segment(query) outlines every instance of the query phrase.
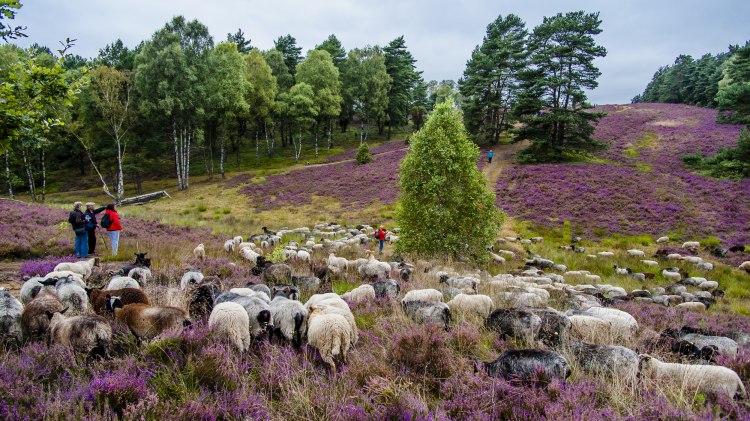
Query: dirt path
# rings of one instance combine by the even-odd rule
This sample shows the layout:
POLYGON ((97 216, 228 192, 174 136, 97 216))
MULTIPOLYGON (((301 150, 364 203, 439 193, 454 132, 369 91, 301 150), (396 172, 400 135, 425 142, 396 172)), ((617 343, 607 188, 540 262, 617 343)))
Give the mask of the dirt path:
POLYGON ((0 287, 6 288, 13 295, 17 297, 20 292, 20 289, 23 283, 19 278, 19 270, 21 262, 0 262, 0 287))
MULTIPOLYGON (((496 145, 493 149, 494 153, 493 162, 485 165, 482 171, 487 177, 487 187, 494 192, 496 186, 497 180, 503 169, 513 162, 517 153, 529 146, 531 142, 527 140, 508 144, 496 145)), ((483 158, 486 159, 486 154, 483 154, 483 158)))

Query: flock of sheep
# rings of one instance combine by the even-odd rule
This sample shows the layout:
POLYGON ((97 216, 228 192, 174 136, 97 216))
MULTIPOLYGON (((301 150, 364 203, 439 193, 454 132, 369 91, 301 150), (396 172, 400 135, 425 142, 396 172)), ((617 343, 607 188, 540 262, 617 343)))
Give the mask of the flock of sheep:
MULTIPOLYGON (((455 317, 478 323, 502 336, 518 340, 531 348, 505 351, 495 361, 476 364, 490 375, 521 381, 563 379, 571 375, 570 357, 586 372, 618 377, 632 383, 639 376, 694 392, 745 396, 745 388, 736 372, 715 364, 715 356, 737 354, 740 345, 750 345, 750 335, 739 331, 727 337, 688 326, 661 334, 672 341, 671 351, 695 360, 693 364, 668 363, 630 349, 640 331, 637 320, 629 313, 609 306, 624 301, 658 303, 690 311, 704 311, 724 295, 716 282, 700 277, 690 277, 679 268, 665 267, 659 274, 669 285, 631 291, 601 283, 601 276, 580 270, 573 270, 530 252, 522 268, 493 276, 479 269, 462 272, 425 261, 411 263, 378 261, 368 250, 364 257, 349 260, 336 253, 361 251, 375 231, 369 225, 347 228, 333 224, 320 225, 276 232, 264 228, 264 233, 247 239, 238 236, 224 243, 224 252, 238 254, 263 282, 228 288, 221 279, 190 269, 180 280, 179 291, 184 298, 185 308, 153 305, 141 286, 151 281, 150 259, 139 253, 135 262, 122 268, 103 288, 89 288, 87 283, 99 261, 95 259, 57 265, 54 272, 26 280, 17 299, 5 290, 0 290, 0 333, 7 344, 45 339, 70 346, 79 353, 106 357, 112 341, 114 320, 126 326, 138 340, 155 338, 168 329, 183 329, 200 320, 207 323, 212 334, 224 339, 243 352, 252 342, 267 336, 298 347, 304 342, 317 349, 326 365, 335 372, 337 360, 346 365, 348 351, 358 343, 358 328, 349 303, 367 301, 398 302, 404 314, 417 323, 433 323, 449 330, 455 317), (357 273, 363 284, 341 295, 331 292, 331 279, 357 273), (273 253, 291 264, 270 262, 271 249, 282 247, 273 253), (413 288, 417 276, 432 288, 413 288), (304 240, 284 243, 285 236, 292 234, 304 240), (306 274, 293 275, 292 266, 305 268, 306 274), (303 305, 301 295, 310 296, 303 305)), ((502 238, 490 250, 496 264, 520 259, 509 243, 518 242, 525 246, 544 241, 540 236, 530 239, 502 238)), ((711 272, 713 265, 693 256, 657 253, 660 259, 693 263, 700 271, 711 272)), ((657 276, 614 266, 616 274, 643 281, 657 276)), ((202 243, 193 250, 194 258, 205 259, 207 250, 202 243)), ((587 255, 593 259, 606 259, 615 255, 614 251, 587 255)), ((642 250, 627 250, 628 257, 646 258, 642 250)), ((642 264, 659 269, 661 261, 642 259, 642 264)), ((692 251, 701 244, 688 241, 682 247, 692 251)), ((564 249, 585 254, 584 248, 573 245, 564 249)), ((749 261, 739 268, 750 271, 749 261)), ((398 241, 394 233, 388 241, 398 241)))

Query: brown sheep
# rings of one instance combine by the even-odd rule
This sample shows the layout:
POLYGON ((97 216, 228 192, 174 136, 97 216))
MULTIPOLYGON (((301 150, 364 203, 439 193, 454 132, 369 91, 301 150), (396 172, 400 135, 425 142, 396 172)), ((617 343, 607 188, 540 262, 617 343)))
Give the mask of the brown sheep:
POLYGON ((63 305, 54 288, 48 286, 41 290, 35 298, 25 306, 21 316, 21 327, 24 338, 32 341, 44 339, 47 334, 49 326, 49 319, 46 312, 54 313, 63 310, 63 305))
POLYGON ((125 288, 114 290, 104 290, 100 288, 95 288, 91 289, 87 288, 86 290, 88 294, 90 305, 96 314, 107 317, 114 317, 112 309, 107 306, 108 297, 119 297, 123 306, 135 303, 146 304, 150 304, 148 297, 141 289, 135 288, 125 288))
POLYGON ((189 326, 191 324, 187 317, 187 311, 176 307, 159 307, 136 303, 123 306, 121 300, 117 297, 112 297, 111 299, 117 321, 126 325, 139 340, 143 338, 151 339, 166 330, 177 327, 181 328, 189 326))
POLYGON ((95 315, 84 315, 65 318, 62 314, 64 311, 53 313, 49 312, 45 313, 50 320, 50 339, 52 343, 70 346, 74 351, 92 356, 107 357, 112 341, 112 329, 106 319, 101 316, 95 315))

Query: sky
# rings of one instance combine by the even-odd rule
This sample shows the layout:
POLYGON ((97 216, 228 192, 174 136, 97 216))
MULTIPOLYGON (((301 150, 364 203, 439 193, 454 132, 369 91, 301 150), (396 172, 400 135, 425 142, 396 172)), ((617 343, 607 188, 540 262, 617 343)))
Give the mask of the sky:
POLYGON ((240 27, 255 47, 265 50, 272 48, 274 39, 290 33, 305 53, 334 33, 347 50, 368 45, 385 45, 402 34, 425 80, 459 80, 474 47, 481 43, 488 24, 501 15, 515 14, 522 18, 530 30, 542 22, 543 17, 573 11, 600 12, 602 33, 594 39, 608 50, 608 55, 595 61, 601 72, 599 87, 589 93, 589 101, 595 104, 623 104, 642 92, 658 67, 673 63, 678 54, 689 54, 696 58, 706 53, 714 54, 726 51, 729 45, 743 44, 750 39, 750 1, 746 0, 524 0, 483 0, 479 1, 409 0, 275 0, 269 1, 243 0, 149 0, 110 1, 106 0, 21 0, 23 6, 12 25, 26 25, 28 38, 17 43, 23 47, 35 42, 57 50, 59 42, 69 37, 77 40, 71 53, 94 58, 99 49, 119 38, 130 48, 149 38, 175 15, 198 20, 207 26, 217 44, 240 27))

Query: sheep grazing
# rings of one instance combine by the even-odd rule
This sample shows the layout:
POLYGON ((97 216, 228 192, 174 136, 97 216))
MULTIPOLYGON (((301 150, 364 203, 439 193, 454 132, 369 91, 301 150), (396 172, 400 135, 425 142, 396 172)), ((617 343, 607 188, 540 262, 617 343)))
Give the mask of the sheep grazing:
POLYGON ((477 292, 477 288, 480 282, 478 279, 471 277, 452 277, 446 274, 442 274, 440 278, 439 282, 445 284, 450 287, 457 288, 468 294, 475 293, 477 292))
POLYGON ((4 288, 0 288, 0 344, 7 346, 15 346, 20 345, 22 338, 22 332, 20 319, 24 308, 22 303, 14 297, 4 288))
POLYGON ((619 266, 615 265, 613 265, 613 267, 615 271, 616 274, 621 275, 627 275, 628 273, 628 269, 624 268, 620 268, 619 266))
POLYGON ((629 383, 635 382, 638 374, 639 360, 638 354, 628 348, 620 346, 600 345, 571 341, 566 344, 566 348, 575 359, 582 369, 588 373, 594 375, 602 375, 612 378, 617 378, 629 383))
POLYGON ((312 305, 321 307, 324 313, 338 314, 343 316, 347 321, 349 323, 351 335, 351 344, 355 346, 358 341, 358 331, 355 319, 347 303, 336 294, 334 293, 327 293, 325 294, 314 294, 305 304, 305 308, 309 310, 312 305))
POLYGON ((598 252, 597 255, 601 257, 610 257, 614 256, 614 254, 613 252, 605 251, 601 251, 603 252, 598 252))
POLYGON ((300 292, 298 288, 293 285, 276 285, 271 288, 272 292, 271 298, 275 298, 277 296, 281 296, 290 299, 300 301, 300 292))
POLYGON ((191 284, 200 284, 204 277, 204 276, 200 271, 195 269, 191 269, 184 274, 181 279, 180 284, 180 290, 184 290, 191 284))
POLYGON ((249 261, 255 263, 257 262, 258 257, 262 256, 261 255, 250 248, 248 247, 244 247, 240 249, 240 256, 249 261))
POLYGON ((241 305, 233 302, 225 302, 217 305, 212 309, 208 321, 208 326, 214 335, 228 339, 241 353, 248 349, 250 344, 249 323, 249 315, 241 305))
POLYGON ((127 273, 127 277, 133 278, 141 284, 145 284, 149 282, 153 277, 150 269, 146 267, 134 267, 127 273))
POLYGON ((328 366, 331 372, 335 372, 336 368, 334 361, 334 356, 341 356, 342 362, 346 364, 347 353, 352 345, 350 327, 344 316, 337 314, 326 313, 319 307, 314 305, 309 307, 307 334, 309 344, 318 349, 322 359, 328 366))
POLYGON ((659 384, 672 386, 683 389, 690 395, 697 393, 723 395, 730 397, 745 397, 746 393, 744 385, 735 371, 722 366, 667 363, 661 361, 656 358, 646 354, 641 354, 639 364, 639 371, 641 376, 650 379, 659 384))
POLYGON ((367 251, 368 258, 366 262, 359 267, 358 271, 361 276, 366 279, 383 277, 387 277, 391 270, 391 268, 389 264, 385 262, 382 262, 374 258, 373 252, 367 251))
POLYGON ((447 304, 435 301, 402 301, 402 306, 407 316, 417 323, 422 324, 436 324, 442 326, 445 330, 449 330, 451 319, 451 311, 447 304))
POLYGON ((342 294, 341 298, 345 300, 354 302, 373 301, 376 296, 375 291, 373 286, 368 284, 363 284, 356 288, 343 294, 342 294))
POLYGON ((690 251, 694 253, 698 252, 698 251, 700 247, 700 243, 696 241, 687 241, 689 242, 685 242, 682 244, 682 248, 683 248, 690 251))
POLYGON ((379 280, 372 284, 375 294, 375 298, 387 298, 392 300, 397 298, 400 292, 400 287, 397 281, 393 279, 388 279, 384 281, 379 280))
POLYGON ((193 320, 206 320, 212 314, 216 299, 221 293, 220 288, 214 284, 208 283, 200 285, 193 291, 188 307, 188 313, 193 320))
POLYGON ((114 276, 110 281, 105 289, 108 290, 117 290, 127 288, 131 288, 140 289, 139 283, 134 279, 129 277, 121 276, 114 276))
POLYGON ((646 266, 653 267, 658 267, 659 265, 659 263, 655 261, 651 260, 641 260, 640 262, 646 266))
MULTIPOLYGON (((83 279, 81 275, 77 273, 69 271, 54 271, 45 275, 45 280, 54 280, 62 278, 68 278, 73 281, 77 283, 80 287, 84 288, 87 286, 83 279)), ((56 284, 53 281, 52 285, 56 284)))
POLYGON ((537 335, 537 338, 547 345, 556 346, 567 340, 571 327, 571 323, 566 315, 552 308, 531 308, 530 311, 541 318, 541 325, 537 335))
POLYGON ((321 283, 321 279, 315 276, 292 276, 291 280, 292 284, 300 289, 300 291, 307 293, 316 293, 321 283))
POLYGON ((670 240, 671 239, 667 236, 661 236, 663 237, 659 237, 656 241, 656 243, 660 244, 669 242, 670 240))
POLYGON ((684 310, 686 311, 697 312, 702 313, 706 311, 707 309, 706 305, 701 302, 684 302, 686 303, 681 303, 675 306, 676 309, 684 310))
POLYGON ((40 283, 46 278, 42 277, 33 277, 26 280, 22 286, 20 292, 20 302, 25 305, 32 301, 36 296, 45 286, 40 283))
POLYGON ((662 272, 662 276, 668 280, 674 282, 678 282, 682 279, 682 275, 678 272, 675 272, 664 269, 662 272))
POLYGON ((266 284, 287 284, 291 282, 292 273, 291 269, 288 265, 284 264, 274 264, 267 267, 263 270, 262 277, 266 284))
POLYGON ((193 249, 193 257, 199 260, 204 260, 206 257, 205 247, 203 243, 201 243, 193 249))
POLYGON ((645 252, 641 250, 635 249, 629 249, 628 251, 627 249, 627 254, 632 257, 645 257, 645 252))
POLYGON ((114 313, 109 298, 114 296, 119 297, 123 305, 137 303, 150 305, 147 295, 141 289, 135 288, 126 288, 114 290, 104 290, 100 288, 86 289, 91 307, 96 314, 107 317, 113 317, 114 313))
POLYGON ((150 306, 146 304, 136 303, 124 305, 119 297, 111 297, 110 307, 114 310, 116 320, 126 325, 138 340, 143 339, 152 339, 166 330, 174 328, 184 328, 191 324, 184 310, 176 307, 162 307, 150 306))
POLYGON ((526 309, 497 309, 491 313, 484 323, 487 328, 495 331, 503 336, 520 339, 527 343, 531 343, 536 339, 541 327, 542 322, 541 317, 526 309))
POLYGON ((750 273, 750 261, 745 261, 739 265, 738 268, 745 271, 745 272, 750 273))
POLYGON ((273 296, 271 289, 267 285, 263 284, 249 284, 245 287, 256 292, 261 292, 265 294, 269 299, 273 296))
POLYGON ((447 303, 452 313, 476 314, 484 319, 488 317, 494 308, 494 304, 491 298, 486 295, 473 295, 459 294, 447 303))
POLYGON ((612 323, 597 317, 585 315, 573 315, 569 317, 571 324, 571 328, 570 333, 573 338, 580 341, 596 344, 608 344, 612 342, 612 323))
POLYGON ((328 266, 336 271, 343 271, 347 269, 349 263, 347 259, 342 257, 337 257, 334 253, 330 253, 328 257, 326 262, 328 266))
POLYGON ((92 259, 75 262, 64 262, 59 264, 55 266, 54 271, 68 271, 76 273, 80 275, 84 280, 91 276, 93 267, 99 266, 99 258, 92 258, 92 259))
POLYGON ((437 290, 433 289, 423 289, 419 290, 414 290, 408 291, 402 299, 402 304, 410 301, 417 301, 440 302, 443 300, 443 296, 441 292, 437 290))
POLYGON ((737 342, 727 337, 721 336, 705 335, 698 333, 688 333, 679 336, 679 339, 689 342, 700 348, 711 346, 715 348, 719 354, 726 355, 737 355, 739 348, 737 342))
POLYGON ((610 322, 611 326, 608 337, 611 343, 627 343, 631 342, 635 334, 638 330, 638 324, 634 317, 626 312, 614 308, 592 307, 585 311, 569 311, 568 316, 582 315, 595 317, 610 322))
POLYGON ((46 314, 49 320, 50 336, 51 343, 69 346, 76 352, 92 356, 107 358, 112 342, 112 329, 106 319, 97 315, 83 315, 68 317, 63 316, 64 310, 56 313, 47 312, 46 314))
POLYGON ((510 381, 520 381, 524 383, 538 382, 542 385, 546 385, 555 379, 566 380, 571 374, 571 369, 568 363, 562 355, 553 351, 534 349, 527 349, 523 350, 505 350, 495 361, 482 363, 488 375, 494 377, 501 377, 510 381))
POLYGON ((273 329, 272 322, 272 314, 268 303, 257 297, 241 296, 231 300, 231 301, 241 305, 245 310, 249 317, 249 333, 252 339, 261 337, 264 334, 271 334, 273 329))
POLYGON ((273 330, 277 337, 291 342, 298 349, 302 339, 302 329, 308 316, 308 312, 304 305, 297 300, 293 300, 280 296, 276 296, 271 302, 269 306, 272 312, 273 330))
POLYGON ((224 242, 223 249, 228 253, 234 252, 236 246, 234 241, 232 240, 227 240, 224 242))
POLYGON ((64 307, 53 287, 46 287, 40 291, 36 297, 23 308, 20 320, 23 337, 32 340, 38 340, 42 339, 46 336, 49 325, 49 320, 46 314, 48 312, 53 313, 61 311, 64 307))
POLYGON ((80 286, 73 278, 61 278, 51 280, 47 279, 41 282, 43 284, 47 286, 55 286, 59 298, 65 307, 70 308, 74 314, 82 314, 88 309, 89 303, 88 295, 85 289, 80 286))

